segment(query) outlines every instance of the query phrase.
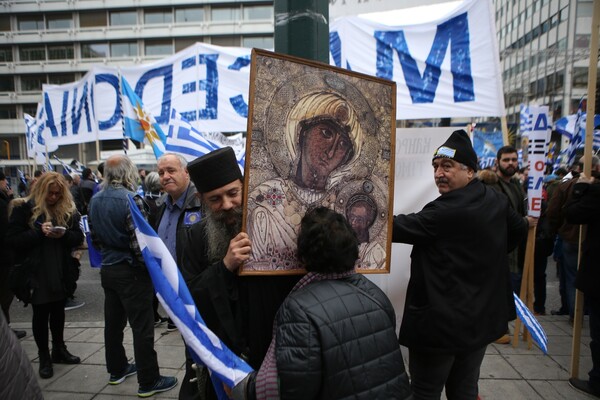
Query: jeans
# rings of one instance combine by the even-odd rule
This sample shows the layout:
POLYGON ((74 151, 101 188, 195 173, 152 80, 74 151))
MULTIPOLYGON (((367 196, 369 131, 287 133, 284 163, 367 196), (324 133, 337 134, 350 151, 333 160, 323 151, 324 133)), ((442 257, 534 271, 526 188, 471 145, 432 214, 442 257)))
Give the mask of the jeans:
POLYGON ((108 373, 117 375, 122 374, 127 367, 128 361, 123 344, 123 332, 128 319, 132 330, 134 353, 137 369, 138 382, 140 386, 152 386, 159 378, 159 369, 154 344, 153 286, 149 274, 145 268, 133 267, 126 263, 121 263, 101 268, 101 281, 105 294, 104 310, 105 314, 105 340, 106 360, 108 373))
POLYGON ((565 296, 569 314, 572 319, 574 314, 576 291, 575 283, 578 265, 578 244, 573 244, 563 241, 562 244, 562 255, 560 264, 561 268, 560 272, 564 278, 565 296))
POLYGON ((482 348, 471 352, 455 354, 439 354, 423 353, 409 349, 409 368, 411 379, 411 385, 414 400, 439 400, 444 386, 446 390, 446 395, 449 400, 472 400, 478 397, 478 382, 480 374, 480 369, 487 345, 482 348))

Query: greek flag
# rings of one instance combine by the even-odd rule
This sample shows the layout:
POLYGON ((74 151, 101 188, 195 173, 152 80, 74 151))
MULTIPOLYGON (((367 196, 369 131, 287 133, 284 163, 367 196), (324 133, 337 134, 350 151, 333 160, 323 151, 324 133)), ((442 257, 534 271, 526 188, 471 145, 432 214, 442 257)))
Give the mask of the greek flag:
MULTIPOLYGON (((192 126, 188 120, 173 108, 171 115, 165 148, 166 152, 176 153, 182 155, 187 161, 191 161, 206 154, 223 147, 225 144, 216 142, 211 140, 204 134, 192 126)), ((244 170, 245 158, 245 152, 244 151, 238 160, 238 164, 243 173, 244 170)), ((223 135, 217 132, 215 133, 209 133, 209 135, 223 135)))
POLYGON ((527 307, 513 291, 513 295, 515 303, 517 314, 531 335, 533 340, 534 340, 545 354, 547 354, 547 344, 548 340, 546 334, 541 325, 527 307))
POLYGON ((232 388, 240 382, 251 372, 252 368, 223 344, 219 338, 211 331, 207 327, 199 313, 176 264, 166 246, 142 216, 131 195, 129 199, 131 213, 136 229, 136 235, 148 270, 154 285, 157 296, 163 307, 180 331, 195 362, 200 365, 205 365, 210 371, 215 390, 220 399, 228 399, 223 389, 222 383, 232 388))
POLYGON ((521 104, 520 107, 520 129, 521 135, 525 134, 531 131, 532 129, 532 114, 530 111, 529 107, 524 105, 525 104, 521 104))
POLYGON ((71 167, 65 163, 65 162, 55 155, 52 157, 59 162, 63 169, 63 175, 67 175, 72 173, 73 171, 71 167))
POLYGON ((221 147, 209 140, 200 132, 193 127, 185 117, 173 109, 171 114, 165 148, 167 152, 177 153, 183 156, 186 160, 191 161, 197 158, 220 148, 221 147))
POLYGON ((140 98, 130 86, 124 77, 121 77, 122 101, 124 136, 135 140, 139 142, 147 142, 151 144, 156 158, 158 159, 165 151, 165 146, 166 138, 161 128, 153 116, 144 106, 140 98))

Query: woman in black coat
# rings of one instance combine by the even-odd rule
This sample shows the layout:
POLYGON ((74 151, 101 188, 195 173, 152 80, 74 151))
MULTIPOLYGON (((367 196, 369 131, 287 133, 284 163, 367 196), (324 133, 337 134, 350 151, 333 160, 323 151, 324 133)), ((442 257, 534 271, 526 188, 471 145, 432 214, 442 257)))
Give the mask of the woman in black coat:
POLYGON ((56 363, 77 364, 81 359, 70 354, 66 348, 63 335, 65 319, 65 300, 74 292, 78 269, 74 267, 71 250, 82 243, 84 236, 79 224, 80 219, 66 181, 60 174, 53 172, 45 172, 33 186, 30 194, 23 203, 13 209, 9 222, 6 244, 14 253, 15 266, 30 270, 29 290, 30 298, 20 299, 26 302, 31 302, 33 310, 32 328, 35 341, 38 347, 40 366, 39 370, 40 376, 45 379, 53 376, 52 362, 56 363), (52 333, 53 348, 50 356, 48 343, 48 322, 52 333))

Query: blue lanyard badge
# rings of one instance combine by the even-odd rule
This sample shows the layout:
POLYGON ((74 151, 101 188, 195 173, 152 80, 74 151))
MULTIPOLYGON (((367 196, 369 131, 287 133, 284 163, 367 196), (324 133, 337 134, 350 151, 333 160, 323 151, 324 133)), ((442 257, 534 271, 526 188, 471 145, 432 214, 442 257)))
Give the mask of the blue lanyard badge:
POLYGON ((185 212, 184 219, 183 221, 184 225, 192 225, 200 221, 201 217, 201 212, 199 211, 187 211, 189 212, 185 212))

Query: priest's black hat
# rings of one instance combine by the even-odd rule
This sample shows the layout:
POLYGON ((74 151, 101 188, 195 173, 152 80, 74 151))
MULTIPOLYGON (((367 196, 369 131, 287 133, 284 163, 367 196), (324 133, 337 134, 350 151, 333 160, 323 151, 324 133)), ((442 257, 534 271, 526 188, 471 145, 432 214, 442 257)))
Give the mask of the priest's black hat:
POLYGON ((433 159, 442 158, 447 158, 452 159, 469 167, 476 171, 478 168, 478 160, 477 155, 473 147, 470 139, 465 130, 458 130, 453 132, 443 145, 438 148, 433 155, 433 159))
POLYGON ((231 147, 226 147, 213 151, 188 163, 187 167, 190 177, 199 193, 206 193, 226 185, 238 179, 242 179, 242 174, 237 162, 235 153, 231 147))

